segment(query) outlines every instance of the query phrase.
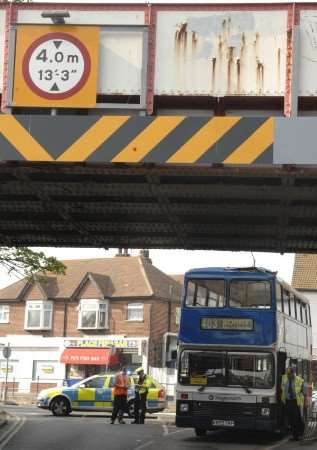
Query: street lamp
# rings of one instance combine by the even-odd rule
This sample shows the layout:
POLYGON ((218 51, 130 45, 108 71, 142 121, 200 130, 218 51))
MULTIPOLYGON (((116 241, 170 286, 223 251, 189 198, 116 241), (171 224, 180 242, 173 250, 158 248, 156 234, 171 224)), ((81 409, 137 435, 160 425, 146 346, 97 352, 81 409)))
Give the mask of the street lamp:
POLYGON ((70 13, 67 11, 44 11, 41 13, 41 17, 46 18, 48 18, 52 20, 53 24, 59 24, 57 25, 65 24, 65 18, 69 18, 70 17, 70 13))

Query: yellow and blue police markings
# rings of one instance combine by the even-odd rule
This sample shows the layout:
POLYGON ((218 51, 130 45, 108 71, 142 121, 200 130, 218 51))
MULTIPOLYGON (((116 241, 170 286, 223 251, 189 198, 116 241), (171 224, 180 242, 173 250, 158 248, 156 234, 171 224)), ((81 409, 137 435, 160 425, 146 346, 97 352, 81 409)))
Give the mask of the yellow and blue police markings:
MULTIPOLYGON (((73 410, 98 410, 111 411, 113 404, 113 389, 111 386, 111 380, 114 375, 96 375, 80 382, 70 387, 54 388, 44 390, 39 393, 37 401, 37 406, 46 409, 51 409, 54 400, 64 401, 67 405, 67 412, 62 415, 66 415, 73 410), (89 387, 91 386, 99 386, 97 387, 89 387)), ((152 383, 148 393, 147 402, 147 408, 149 412, 157 412, 166 408, 165 393, 161 386, 156 381, 151 378, 152 383), (162 397, 162 391, 164 394, 162 397)), ((130 386, 128 390, 128 402, 133 402, 135 395, 134 385, 136 381, 133 377, 130 377, 130 386)))

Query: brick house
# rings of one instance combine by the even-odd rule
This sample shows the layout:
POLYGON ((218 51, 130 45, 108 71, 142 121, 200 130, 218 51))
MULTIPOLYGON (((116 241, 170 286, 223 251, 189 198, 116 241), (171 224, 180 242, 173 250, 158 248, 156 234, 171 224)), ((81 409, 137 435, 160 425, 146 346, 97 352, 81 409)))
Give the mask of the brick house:
POLYGON ((292 286, 299 291, 300 291, 310 300, 310 306, 312 326, 313 344, 313 375, 314 383, 317 383, 317 254, 296 254, 295 259, 292 280, 292 286))
MULTIPOLYGON (((20 390, 26 389, 36 382, 45 385, 55 384, 65 378, 81 378, 116 367, 121 361, 133 368, 142 365, 148 370, 165 366, 166 352, 166 336, 177 336, 181 292, 182 288, 181 284, 155 267, 148 256, 148 252, 144 251, 138 256, 129 256, 120 254, 113 258, 106 258, 63 261, 67 267, 66 275, 50 275, 33 282, 24 279, 0 290, 0 343, 5 344, 9 342, 12 348, 12 355, 10 361, 9 376, 19 382, 20 390)), ((0 361, 0 378, 5 376, 5 361, 2 357, 0 361)))

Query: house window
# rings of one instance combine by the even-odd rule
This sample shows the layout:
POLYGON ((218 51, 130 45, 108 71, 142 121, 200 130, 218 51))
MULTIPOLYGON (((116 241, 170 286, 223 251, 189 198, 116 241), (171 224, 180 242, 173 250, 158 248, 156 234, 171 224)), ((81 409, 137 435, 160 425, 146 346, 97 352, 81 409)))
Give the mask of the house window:
POLYGON ((80 302, 79 314, 78 327, 80 329, 101 329, 108 328, 108 301, 101 301, 97 299, 82 299, 80 302))
POLYGON ((143 321, 143 304, 141 303, 129 303, 131 304, 128 304, 127 321, 143 321))
POLYGON ((0 323, 9 323, 9 305, 0 305, 0 323))
POLYGON ((181 312, 181 308, 180 307, 176 307, 175 312, 175 319, 176 325, 179 325, 180 323, 181 312))
POLYGON ((50 301, 28 301, 26 304, 25 327, 27 329, 33 329, 48 330, 52 328, 52 323, 53 303, 50 301))

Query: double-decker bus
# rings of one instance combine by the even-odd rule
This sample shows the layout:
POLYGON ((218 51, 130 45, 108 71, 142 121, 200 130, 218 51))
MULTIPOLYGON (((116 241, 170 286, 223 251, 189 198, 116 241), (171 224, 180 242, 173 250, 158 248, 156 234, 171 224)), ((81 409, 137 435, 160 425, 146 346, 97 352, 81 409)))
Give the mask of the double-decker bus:
POLYGON ((277 277, 276 273, 263 269, 253 268, 207 268, 191 270, 185 274, 184 289, 179 336, 176 424, 179 427, 193 427, 197 436, 202 436, 209 430, 222 428, 276 432, 282 431, 284 420, 283 406, 281 402, 281 378, 287 367, 296 367, 296 373, 304 378, 307 393, 305 411, 307 415, 311 404, 311 373, 312 340, 310 310, 308 300, 301 294, 277 277))

